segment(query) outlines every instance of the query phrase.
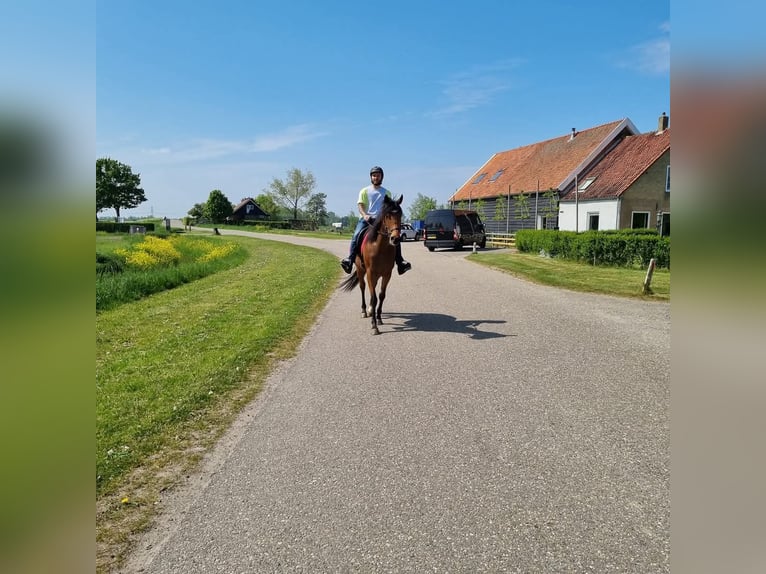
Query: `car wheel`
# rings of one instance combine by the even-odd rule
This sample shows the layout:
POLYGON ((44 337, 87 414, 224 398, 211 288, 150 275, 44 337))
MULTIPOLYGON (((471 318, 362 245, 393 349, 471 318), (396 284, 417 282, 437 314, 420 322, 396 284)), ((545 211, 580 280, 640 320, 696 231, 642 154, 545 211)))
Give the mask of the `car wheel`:
POLYGON ((429 246, 426 248, 430 251, 428 252, 433 252, 435 248, 431 246, 429 246))

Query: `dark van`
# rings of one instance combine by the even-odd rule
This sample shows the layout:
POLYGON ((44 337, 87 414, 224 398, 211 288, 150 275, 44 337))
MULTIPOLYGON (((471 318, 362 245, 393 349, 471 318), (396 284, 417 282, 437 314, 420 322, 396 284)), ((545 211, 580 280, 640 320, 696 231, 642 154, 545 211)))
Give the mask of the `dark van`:
POLYGON ((425 234, 424 244, 430 252, 437 248, 461 249, 466 245, 470 246, 476 243, 479 247, 484 248, 486 244, 486 237, 485 228, 478 213, 470 210, 437 209, 428 211, 425 218, 424 230, 425 234))

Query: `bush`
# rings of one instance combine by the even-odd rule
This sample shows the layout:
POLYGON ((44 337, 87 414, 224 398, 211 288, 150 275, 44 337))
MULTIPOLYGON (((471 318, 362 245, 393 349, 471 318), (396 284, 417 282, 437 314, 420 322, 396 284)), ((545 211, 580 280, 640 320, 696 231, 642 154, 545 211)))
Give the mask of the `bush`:
POLYGON ((622 230, 590 231, 579 233, 568 231, 540 230, 519 230, 516 234, 516 247, 520 252, 537 253, 542 252, 552 257, 603 265, 632 267, 637 266, 645 268, 653 257, 656 261, 656 266, 662 268, 670 268, 670 238, 661 236, 654 230, 640 229, 622 230))
POLYGON ((131 225, 139 225, 144 226, 147 232, 153 232, 155 229, 155 224, 151 222, 141 223, 118 222, 100 221, 96 221, 96 231, 102 231, 110 233, 129 233, 131 225))
POLYGON ((113 274, 117 274, 123 272, 124 268, 124 264, 122 258, 115 254, 103 254, 96 252, 96 275, 113 274))

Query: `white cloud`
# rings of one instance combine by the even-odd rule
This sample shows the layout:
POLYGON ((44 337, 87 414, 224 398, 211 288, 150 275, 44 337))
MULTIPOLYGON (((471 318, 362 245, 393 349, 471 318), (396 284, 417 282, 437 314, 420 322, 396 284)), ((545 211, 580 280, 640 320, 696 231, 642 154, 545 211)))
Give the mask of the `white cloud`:
POLYGON ((127 150, 120 152, 119 156, 138 156, 143 160, 150 163, 176 163, 201 162, 226 158, 233 158, 275 151, 293 146, 328 134, 324 131, 307 124, 286 127, 283 131, 258 136, 252 139, 237 139, 227 140, 206 138, 194 139, 187 142, 151 147, 143 147, 133 151, 127 150))
POLYGON ((444 82, 443 96, 446 101, 444 105, 429 115, 442 116, 460 113, 491 103, 496 95, 510 89, 509 71, 520 64, 520 60, 508 60, 477 67, 471 70, 455 74, 444 82))
POLYGON ((312 126, 307 124, 292 126, 278 133, 266 135, 256 138, 251 147, 250 151, 256 152, 273 151, 287 147, 323 136, 328 133, 317 129, 312 126))
POLYGON ((632 47, 630 51, 630 56, 627 61, 622 63, 622 67, 631 68, 636 69, 643 73, 653 75, 660 75, 669 73, 670 67, 670 22, 663 22, 659 27, 662 37, 650 40, 632 47))

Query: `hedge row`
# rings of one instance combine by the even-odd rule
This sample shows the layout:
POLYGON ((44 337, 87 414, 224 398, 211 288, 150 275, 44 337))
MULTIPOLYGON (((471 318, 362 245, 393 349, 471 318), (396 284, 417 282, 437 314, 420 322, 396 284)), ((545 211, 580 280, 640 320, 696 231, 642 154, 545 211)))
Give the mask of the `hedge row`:
POLYGON ((655 230, 632 230, 589 231, 581 233, 569 231, 541 230, 521 230, 515 233, 516 248, 522 252, 538 253, 542 252, 553 257, 590 263, 596 265, 625 266, 639 266, 645 269, 651 258, 655 258, 657 267, 670 268, 670 236, 661 237, 655 230))
POLYGON ((102 231, 112 233, 129 233, 131 225, 139 225, 145 227, 146 232, 153 232, 155 229, 155 224, 150 222, 133 223, 123 222, 117 223, 119 222, 98 221, 96 224, 96 231, 102 231))

